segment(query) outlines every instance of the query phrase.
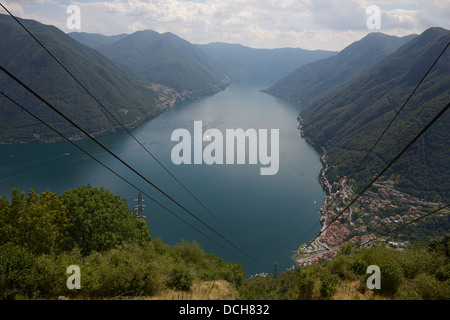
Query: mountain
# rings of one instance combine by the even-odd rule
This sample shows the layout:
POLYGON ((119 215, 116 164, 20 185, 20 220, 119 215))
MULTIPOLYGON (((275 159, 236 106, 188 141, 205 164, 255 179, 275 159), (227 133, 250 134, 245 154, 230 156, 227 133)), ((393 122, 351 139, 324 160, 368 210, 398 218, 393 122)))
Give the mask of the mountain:
POLYGON ((205 53, 196 46, 170 32, 161 34, 150 30, 136 32, 110 44, 98 47, 99 52, 134 71, 150 81, 173 88, 187 97, 194 98, 215 93, 225 88, 230 82, 232 77, 223 65, 205 53))
POLYGON ((308 104, 312 101, 330 90, 351 80, 363 73, 387 56, 415 37, 416 35, 401 37, 390 36, 380 33, 371 33, 360 40, 351 44, 336 55, 328 58, 313 62, 297 69, 270 87, 266 92, 275 96, 308 104))
POLYGON ((201 49, 221 62, 225 65, 236 70, 240 70, 240 79, 245 80, 256 81, 265 84, 272 84, 302 65, 318 60, 334 56, 337 52, 318 50, 307 50, 299 48, 258 49, 248 47, 238 44, 216 43, 209 43, 211 44, 198 45, 201 49))
MULTIPOLYGON (((83 45, 55 27, 42 24, 36 21, 19 19, 107 108, 126 125, 134 126, 149 117, 155 116, 170 106, 161 100, 167 100, 171 97, 155 91, 162 91, 160 86, 153 84, 117 63, 105 57, 96 51, 83 45)), ((113 131, 118 126, 76 82, 9 16, 0 15, 0 64, 92 134, 99 134, 113 131)), ((1 97, 0 142, 5 143, 54 141, 58 136, 14 105, 1 97)), ((67 124, 56 114, 23 89, 5 74, 1 72, 0 76, 1 90, 67 135, 74 138, 80 135, 78 131, 67 124)))
POLYGON ((110 36, 108 36, 100 34, 81 32, 72 32, 67 35, 69 35, 78 41, 84 44, 85 45, 95 49, 99 47, 107 45, 119 40, 127 36, 129 34, 122 34, 110 36))
MULTIPOLYGON (((326 149, 329 179, 333 182, 353 171, 410 94, 428 69, 450 41, 450 31, 442 28, 430 28, 401 47, 396 51, 376 64, 369 71, 362 74, 345 84, 333 90, 314 102, 300 114, 303 119, 303 134, 313 143, 326 149)), ((450 100, 450 54, 447 50, 417 91, 375 149, 367 159, 355 177, 358 187, 365 186, 373 176, 381 171, 450 100)), ((450 114, 447 112, 396 162, 383 178, 392 180, 397 188, 407 193, 437 201, 442 200, 448 201, 450 197, 450 165, 449 132, 450 114)))

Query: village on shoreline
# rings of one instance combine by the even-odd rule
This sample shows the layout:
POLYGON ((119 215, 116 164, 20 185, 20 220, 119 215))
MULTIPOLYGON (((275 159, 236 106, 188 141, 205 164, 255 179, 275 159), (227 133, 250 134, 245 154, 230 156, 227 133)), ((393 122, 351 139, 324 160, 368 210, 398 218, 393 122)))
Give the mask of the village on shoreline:
MULTIPOLYGON (((301 244, 292 259, 300 266, 308 265, 325 260, 332 260, 340 250, 342 245, 350 244, 367 247, 374 246, 380 243, 393 249, 402 250, 408 246, 408 241, 397 241, 392 237, 381 237, 386 228, 391 229, 412 221, 437 208, 440 204, 422 200, 397 190, 393 180, 380 181, 372 185, 371 189, 367 191, 356 201, 338 218, 343 209, 351 202, 356 194, 349 185, 346 177, 341 178, 339 182, 329 183, 326 174, 328 167, 326 150, 322 148, 323 153, 321 159, 323 166, 319 175, 318 180, 326 193, 326 196, 320 210, 320 222, 322 226, 317 236, 307 243, 301 244)), ((300 123, 298 127, 301 131, 301 136, 305 138, 302 129, 302 118, 298 117, 300 123)))

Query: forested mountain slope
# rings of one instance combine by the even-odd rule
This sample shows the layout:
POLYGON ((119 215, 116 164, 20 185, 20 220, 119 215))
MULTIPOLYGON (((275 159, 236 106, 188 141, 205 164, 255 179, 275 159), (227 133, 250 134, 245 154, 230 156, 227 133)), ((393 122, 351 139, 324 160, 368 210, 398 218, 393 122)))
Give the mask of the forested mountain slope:
MULTIPOLYGON (((339 87, 316 101, 302 112, 304 135, 315 144, 326 148, 329 167, 328 173, 331 180, 336 181, 352 172, 376 140, 426 72, 450 40, 450 31, 440 28, 430 28, 375 65, 371 70, 345 85, 339 87)), ((355 177, 358 185, 367 184, 375 174, 381 171, 450 100, 450 54, 447 50, 382 139, 355 177)), ((448 147, 450 140, 449 132, 450 114, 447 112, 402 156, 386 174, 384 178, 391 178, 399 188, 408 193, 434 200, 448 200, 450 191, 449 178, 449 165, 450 151, 448 147)))
MULTIPOLYGON (((96 51, 82 44, 55 27, 42 24, 36 21, 19 19, 108 109, 126 125, 134 126, 146 119, 156 115, 169 106, 161 102, 161 95, 151 89, 153 84, 117 63, 105 57, 96 51)), ((0 64, 77 123, 91 134, 99 134, 112 131, 118 126, 74 80, 9 16, 0 15, 0 64)), ((2 110, 0 114, 0 142, 5 143, 54 141, 58 136, 19 108, 2 97, 0 101, 2 110)), ((62 132, 71 137, 77 137, 80 133, 69 125, 59 116, 26 91, 1 71, 0 78, 1 90, 62 132)))
POLYGON ((348 46, 336 55, 331 57, 310 63, 296 70, 280 80, 266 91, 275 96, 308 104, 329 91, 353 79, 369 69, 384 58, 415 37, 415 35, 403 37, 392 36, 377 32, 369 34, 360 40, 353 43, 348 46))
POLYGON ((194 98, 199 96, 213 94, 225 88, 230 82, 232 78, 223 65, 205 53, 196 46, 181 38, 171 33, 162 34, 149 30, 136 32, 110 44, 98 48, 99 52, 122 64, 150 81, 162 84, 174 89, 188 97, 194 98))

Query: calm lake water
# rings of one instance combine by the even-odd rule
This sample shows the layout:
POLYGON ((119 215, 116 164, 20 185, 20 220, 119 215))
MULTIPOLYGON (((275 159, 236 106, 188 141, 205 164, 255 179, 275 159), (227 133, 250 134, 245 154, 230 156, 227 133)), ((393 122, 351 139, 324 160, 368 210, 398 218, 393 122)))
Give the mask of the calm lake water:
MULTIPOLYGON (((281 100, 260 92, 259 87, 249 84, 236 84, 215 95, 192 102, 179 105, 136 128, 133 132, 144 145, 227 226, 239 240, 234 237, 179 186, 133 139, 123 132, 109 135, 98 139, 114 152, 162 189, 229 240, 241 247, 261 263, 257 264, 215 235, 90 141, 82 141, 78 144, 162 203, 220 244, 221 246, 191 228, 144 196, 145 214, 152 235, 162 238, 165 243, 174 244, 182 239, 198 240, 206 252, 217 254, 226 261, 234 261, 244 266, 247 276, 262 272, 272 273, 274 262, 279 263, 279 272, 283 271, 292 255, 319 217, 318 212, 325 195, 317 179, 321 166, 319 153, 301 138, 296 118, 301 109, 299 105, 281 100), (171 141, 172 132, 179 128, 185 128, 193 134, 194 121, 202 121, 203 129, 216 128, 225 134, 225 129, 279 129, 279 172, 275 175, 260 175, 261 164, 221 165, 173 165, 171 158, 171 150, 178 143, 171 141)), ((97 187, 102 186, 127 199, 130 209, 136 204, 137 191, 68 143, 62 142, 54 144, 40 144, 0 146, 0 194, 9 196, 14 187, 28 192, 32 187, 39 193, 47 189, 57 193, 88 183, 97 187)), ((312 239, 320 227, 319 223, 306 241, 312 239)))

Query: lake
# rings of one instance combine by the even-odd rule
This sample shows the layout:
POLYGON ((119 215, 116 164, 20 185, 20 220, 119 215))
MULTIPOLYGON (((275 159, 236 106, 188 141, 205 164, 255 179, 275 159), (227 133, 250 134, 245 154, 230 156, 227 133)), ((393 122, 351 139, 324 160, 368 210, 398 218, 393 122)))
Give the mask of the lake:
MULTIPOLYGON (((144 196, 144 214, 153 236, 160 237, 166 243, 175 244, 183 239, 198 241, 206 252, 215 254, 227 261, 234 261, 244 266, 247 276, 262 272, 273 273, 274 263, 279 263, 279 273, 288 265, 293 252, 302 241, 312 240, 321 226, 317 223, 314 231, 304 238, 319 218, 319 210, 325 195, 317 179, 321 167, 320 154, 301 137, 298 128, 297 115, 303 109, 300 105, 282 100, 260 92, 257 85, 241 83, 232 85, 216 95, 178 105, 141 125, 131 132, 222 222, 220 223, 205 210, 180 186, 126 133, 120 132, 101 137, 100 141, 139 172, 230 241, 256 259, 256 263, 202 225, 89 140, 76 142, 82 147, 194 226, 210 237, 205 237, 144 196), (194 121, 202 121, 203 130, 214 128, 224 132, 228 129, 279 129, 279 171, 273 175, 260 175, 261 164, 173 164, 171 156, 172 149, 179 143, 171 140, 172 132, 177 129, 186 129, 193 134, 194 121)), ((130 209, 136 205, 137 191, 67 142, 51 144, 33 144, 0 146, 0 194, 9 196, 14 187, 28 192, 32 187, 39 193, 47 189, 57 193, 88 183, 96 187, 103 187, 127 199, 130 209)))

